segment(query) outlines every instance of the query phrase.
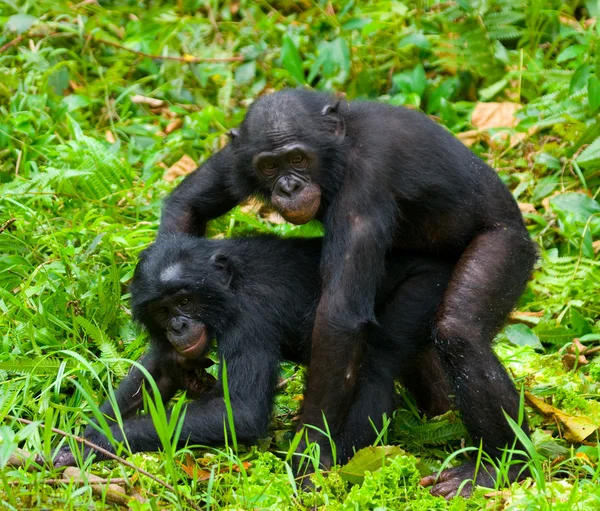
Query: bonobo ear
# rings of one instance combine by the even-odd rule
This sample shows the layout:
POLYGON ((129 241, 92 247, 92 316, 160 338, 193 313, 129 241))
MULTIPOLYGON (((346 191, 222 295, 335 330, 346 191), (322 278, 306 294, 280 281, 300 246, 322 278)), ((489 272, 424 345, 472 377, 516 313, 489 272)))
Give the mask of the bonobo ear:
POLYGON ((239 137, 239 129, 235 128, 234 128, 227 132, 227 136, 232 140, 238 137, 239 137))
POLYGON ((346 133, 346 126, 345 122, 343 118, 339 112, 339 107, 341 100, 339 100, 334 104, 328 104, 322 109, 321 114, 330 118, 333 122, 333 129, 332 131, 336 137, 344 138, 346 133))
POLYGON ((231 259, 226 255, 222 253, 218 252, 211 256, 209 261, 222 276, 224 284, 228 287, 230 287, 232 283, 234 275, 234 266, 231 259))

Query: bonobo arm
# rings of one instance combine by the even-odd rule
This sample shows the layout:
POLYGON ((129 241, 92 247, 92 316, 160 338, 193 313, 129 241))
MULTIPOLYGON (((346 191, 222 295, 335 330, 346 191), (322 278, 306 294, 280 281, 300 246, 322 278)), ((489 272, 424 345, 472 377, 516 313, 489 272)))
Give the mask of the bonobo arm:
MULTIPOLYGON (((165 353, 153 347, 139 360, 139 364, 145 368, 155 381, 163 402, 167 402, 181 386, 181 382, 175 377, 182 372, 176 365, 169 353, 165 353)), ((126 420, 142 408, 143 400, 142 386, 147 379, 139 368, 134 365, 115 392, 115 402, 122 419, 126 420)), ((53 456, 53 464, 56 468, 64 466, 75 466, 76 459, 69 446, 65 446, 53 456)), ((106 400, 101 406, 100 410, 107 420, 111 428, 115 428, 116 413, 110 400, 106 400)), ((98 438, 104 437, 91 423, 97 423, 95 417, 85 429, 84 437, 93 442, 98 438)), ((146 390, 151 393, 151 386, 146 382, 146 390)))
POLYGON ((166 199, 163 205, 159 234, 164 233, 182 232, 199 236, 204 236, 207 221, 218 217, 230 210, 247 197, 241 190, 233 190, 227 178, 232 173, 232 169, 235 163, 230 146, 226 147, 212 156, 204 164, 189 175, 176 187, 166 199))
MULTIPOLYGON (((180 387, 174 376, 179 373, 175 364, 167 354, 155 349, 151 349, 137 362, 147 370, 154 380, 160 393, 162 400, 166 403, 180 387)), ((146 377, 135 364, 115 391, 116 404, 123 419, 131 416, 141 409, 143 402, 142 384, 146 381, 146 377)), ((109 419, 116 420, 116 415, 110 400, 106 400, 100 407, 102 414, 109 419)), ((146 383, 146 391, 151 393, 151 386, 146 383)), ((90 430, 90 426, 87 427, 86 433, 90 430)))
MULTIPOLYGON (((368 323, 374 321, 374 306, 376 292, 384 277, 386 253, 392 244, 397 208, 392 196, 385 197, 383 192, 379 192, 377 198, 368 195, 368 185, 349 179, 337 195, 327 214, 325 221, 325 234, 323 252, 321 260, 322 292, 315 319, 308 383, 301 423, 323 427, 322 412, 325 414, 329 428, 335 438, 341 427, 354 393, 365 342, 365 329, 368 323)), ((322 460, 326 464, 331 461, 325 456, 322 460)), ((309 431, 310 438, 316 436, 309 431)))
MULTIPOLYGON (((276 339, 271 346, 263 345, 259 342, 249 345, 248 340, 254 338, 237 335, 233 342, 229 345, 222 356, 226 361, 229 393, 237 439, 242 442, 251 443, 266 432, 276 380, 279 359, 276 339)), ((224 428, 228 423, 221 376, 218 384, 213 390, 187 405, 179 442, 180 447, 187 443, 201 445, 222 445, 225 441, 224 428)), ((111 425, 111 432, 116 441, 123 442, 126 438, 130 452, 157 451, 163 447, 150 415, 129 417, 123 421, 123 429, 117 424, 111 425)), ((111 452, 116 451, 107 438, 98 431, 86 437, 92 442, 111 452)), ((96 462, 106 459, 102 454, 96 453, 96 462)), ((168 418, 172 411, 167 410, 168 418)))

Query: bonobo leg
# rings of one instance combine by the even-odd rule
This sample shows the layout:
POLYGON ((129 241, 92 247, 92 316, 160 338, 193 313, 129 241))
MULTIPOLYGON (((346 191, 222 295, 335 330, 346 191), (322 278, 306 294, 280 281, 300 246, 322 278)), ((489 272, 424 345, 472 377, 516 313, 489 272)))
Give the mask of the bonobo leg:
MULTIPOLYGON (((491 349, 491 341, 522 293, 529 277, 536 258, 536 250, 525 232, 501 228, 478 235, 470 244, 458 262, 438 314, 434 331, 434 344, 450 380, 457 406, 462 413, 464 423, 476 446, 481 441, 485 452, 494 457, 499 457, 503 448, 512 446, 515 436, 504 416, 503 411, 514 419, 518 419, 519 395, 505 370, 491 349)), ((464 479, 473 478, 473 467, 458 467, 443 472, 437 479, 433 476, 421 480, 425 486, 433 485, 432 494, 453 497, 464 479)), ((493 478, 483 469, 478 472, 477 483, 488 486, 493 485, 493 478)), ((473 487, 469 484, 463 488, 462 495, 469 495, 473 487)), ((528 435, 528 427, 525 421, 521 426, 528 435)))
MULTIPOLYGON (((419 375, 419 383, 424 383, 425 373, 416 371, 415 365, 424 362, 423 354, 429 360, 428 352, 432 341, 431 331, 438 308, 451 275, 452 264, 431 259, 420 259, 396 256, 387 269, 389 277, 377 296, 376 323, 367 329, 368 342, 355 393, 355 397, 343 429, 338 447, 338 463, 344 463, 359 449, 372 443, 382 426, 382 414, 390 416, 395 406, 394 381, 400 374, 406 384, 415 384, 411 377, 419 375)), ((438 377, 442 378, 441 392, 446 392, 449 386, 442 380, 446 377, 438 371, 426 382, 431 385, 438 377)), ((419 397, 437 395, 437 388, 420 392, 419 397)), ((446 394, 443 399, 447 406, 449 402, 446 394)), ((441 397, 437 404, 443 401, 441 397)))

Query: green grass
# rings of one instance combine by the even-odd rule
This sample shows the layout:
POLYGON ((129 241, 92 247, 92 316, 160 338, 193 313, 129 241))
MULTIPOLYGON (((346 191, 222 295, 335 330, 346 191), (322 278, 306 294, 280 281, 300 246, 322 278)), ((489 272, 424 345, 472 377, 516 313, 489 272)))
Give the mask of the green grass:
MULTIPOLYGON (((133 455, 128 461, 157 477, 159 482, 115 461, 85 466, 88 473, 119 479, 128 494, 142 497, 128 504, 134 509, 293 509, 297 508, 439 510, 493 509, 592 510, 600 508, 599 451, 596 432, 584 439, 576 435, 578 420, 600 426, 600 358, 593 355, 600 341, 600 63, 600 6, 596 0, 575 2, 507 0, 441 2, 353 1, 279 1, 77 2, 1 2, 0 6, 0 418, 0 507, 10 509, 114 508, 104 487, 94 493, 91 484, 45 484, 61 475, 48 469, 29 471, 7 465, 17 447, 47 455, 62 442, 73 442, 53 433, 51 427, 78 434, 129 367, 145 349, 146 339, 130 319, 127 288, 138 255, 155 237, 162 199, 175 184, 164 180, 165 170, 186 155, 200 163, 225 143, 227 130, 239 124, 251 100, 268 90, 303 85, 422 109, 457 135, 474 129, 472 113, 481 102, 515 102, 521 106, 510 129, 493 128, 472 138, 472 149, 496 168, 522 207, 529 231, 540 247, 540 264, 508 326, 499 335, 496 349, 520 388, 568 415, 548 417, 528 405, 524 407, 534 432, 527 444, 532 478, 499 491, 479 489, 471 500, 431 498, 417 483, 421 475, 436 469, 454 452, 451 464, 479 454, 462 448, 466 433, 455 412, 427 421, 408 404, 388 420, 378 444, 395 446, 361 453, 353 465, 317 477, 317 492, 301 495, 285 460, 294 436, 294 422, 303 390, 305 369, 283 364, 283 387, 276 400, 269 438, 250 448, 233 443, 220 449, 176 449, 172 440, 181 423, 183 399, 175 399, 176 412, 168 421, 161 403, 147 405, 163 442, 163 453, 133 455), (582 359, 570 370, 562 363, 575 337, 585 346, 582 359), (379 468, 384 451, 389 455, 385 468, 364 473, 364 468, 379 468), (494 138, 502 130, 522 138, 494 138), (35 421, 30 426, 5 416, 35 421)), ((288 237, 319 234, 319 225, 295 227, 240 207, 210 224, 210 236, 232 236, 253 232, 274 232, 288 237)), ((499 470, 508 470, 509 453, 499 470)))

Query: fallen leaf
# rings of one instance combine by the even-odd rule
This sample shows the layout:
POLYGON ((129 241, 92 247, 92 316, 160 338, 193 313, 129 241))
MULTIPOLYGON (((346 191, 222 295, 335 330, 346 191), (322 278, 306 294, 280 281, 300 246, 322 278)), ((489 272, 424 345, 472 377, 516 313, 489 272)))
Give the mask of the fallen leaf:
MULTIPOLYGON (((486 131, 491 129, 508 128, 515 128, 519 121, 514 114, 522 107, 519 103, 509 102, 478 102, 472 112, 471 123, 480 130, 486 131)), ((510 134, 503 132, 491 134, 489 143, 491 147, 503 145, 508 138, 510 134)), ((510 147, 515 145, 526 138, 527 133, 512 133, 510 136, 510 147)))
POLYGON ((159 99, 149 97, 141 95, 135 95, 131 97, 132 102, 136 104, 146 104, 153 108, 157 108, 161 107, 164 103, 164 101, 159 99))
POLYGON ((592 243, 593 250, 595 254, 599 252, 600 252, 600 240, 597 240, 592 243))
POLYGON ((181 119, 177 119, 169 123, 165 129, 165 132, 167 135, 179 128, 183 125, 183 120, 181 119))
POLYGON ((535 214, 538 212, 537 211, 534 205, 529 203, 523 203, 519 202, 518 205, 519 208, 522 213, 530 213, 535 214))
POLYGON ((525 392, 525 396, 529 404, 537 411, 546 417, 556 421, 557 424, 562 427, 562 432, 566 440, 573 443, 581 443, 589 436, 597 430, 598 426, 593 423, 586 417, 578 417, 572 416, 548 404, 544 401, 536 397, 529 392, 525 392))
POLYGON ((389 458, 393 458, 406 452, 398 446, 378 446, 364 448, 358 451, 347 464, 340 468, 340 474, 343 479, 353 484, 360 484, 364 479, 365 471, 373 472, 383 467, 389 458))
POLYGON ((108 143, 113 144, 117 141, 116 140, 111 130, 107 130, 105 133, 105 138, 108 143))
POLYGON ((481 139, 481 133, 477 130, 470 130, 458 133, 457 137, 467 146, 470 147, 481 139))
POLYGON ((174 181, 177 177, 182 176, 189 174, 195 170, 198 166, 196 162, 192 158, 185 154, 182 158, 170 167, 168 168, 163 177, 166 181, 170 182, 174 181))
MULTIPOLYGON (((204 481, 209 480, 211 475, 212 471, 199 468, 197 464, 193 458, 188 454, 186 456, 186 460, 185 464, 181 462, 181 467, 186 474, 191 478, 195 478, 199 481, 204 481)), ((235 472, 240 472, 240 466, 236 464, 230 468, 235 472)), ((248 469, 252 464, 249 462, 243 462, 242 465, 244 469, 248 469)), ((218 471, 218 473, 225 473, 229 471, 228 466, 218 471)))

